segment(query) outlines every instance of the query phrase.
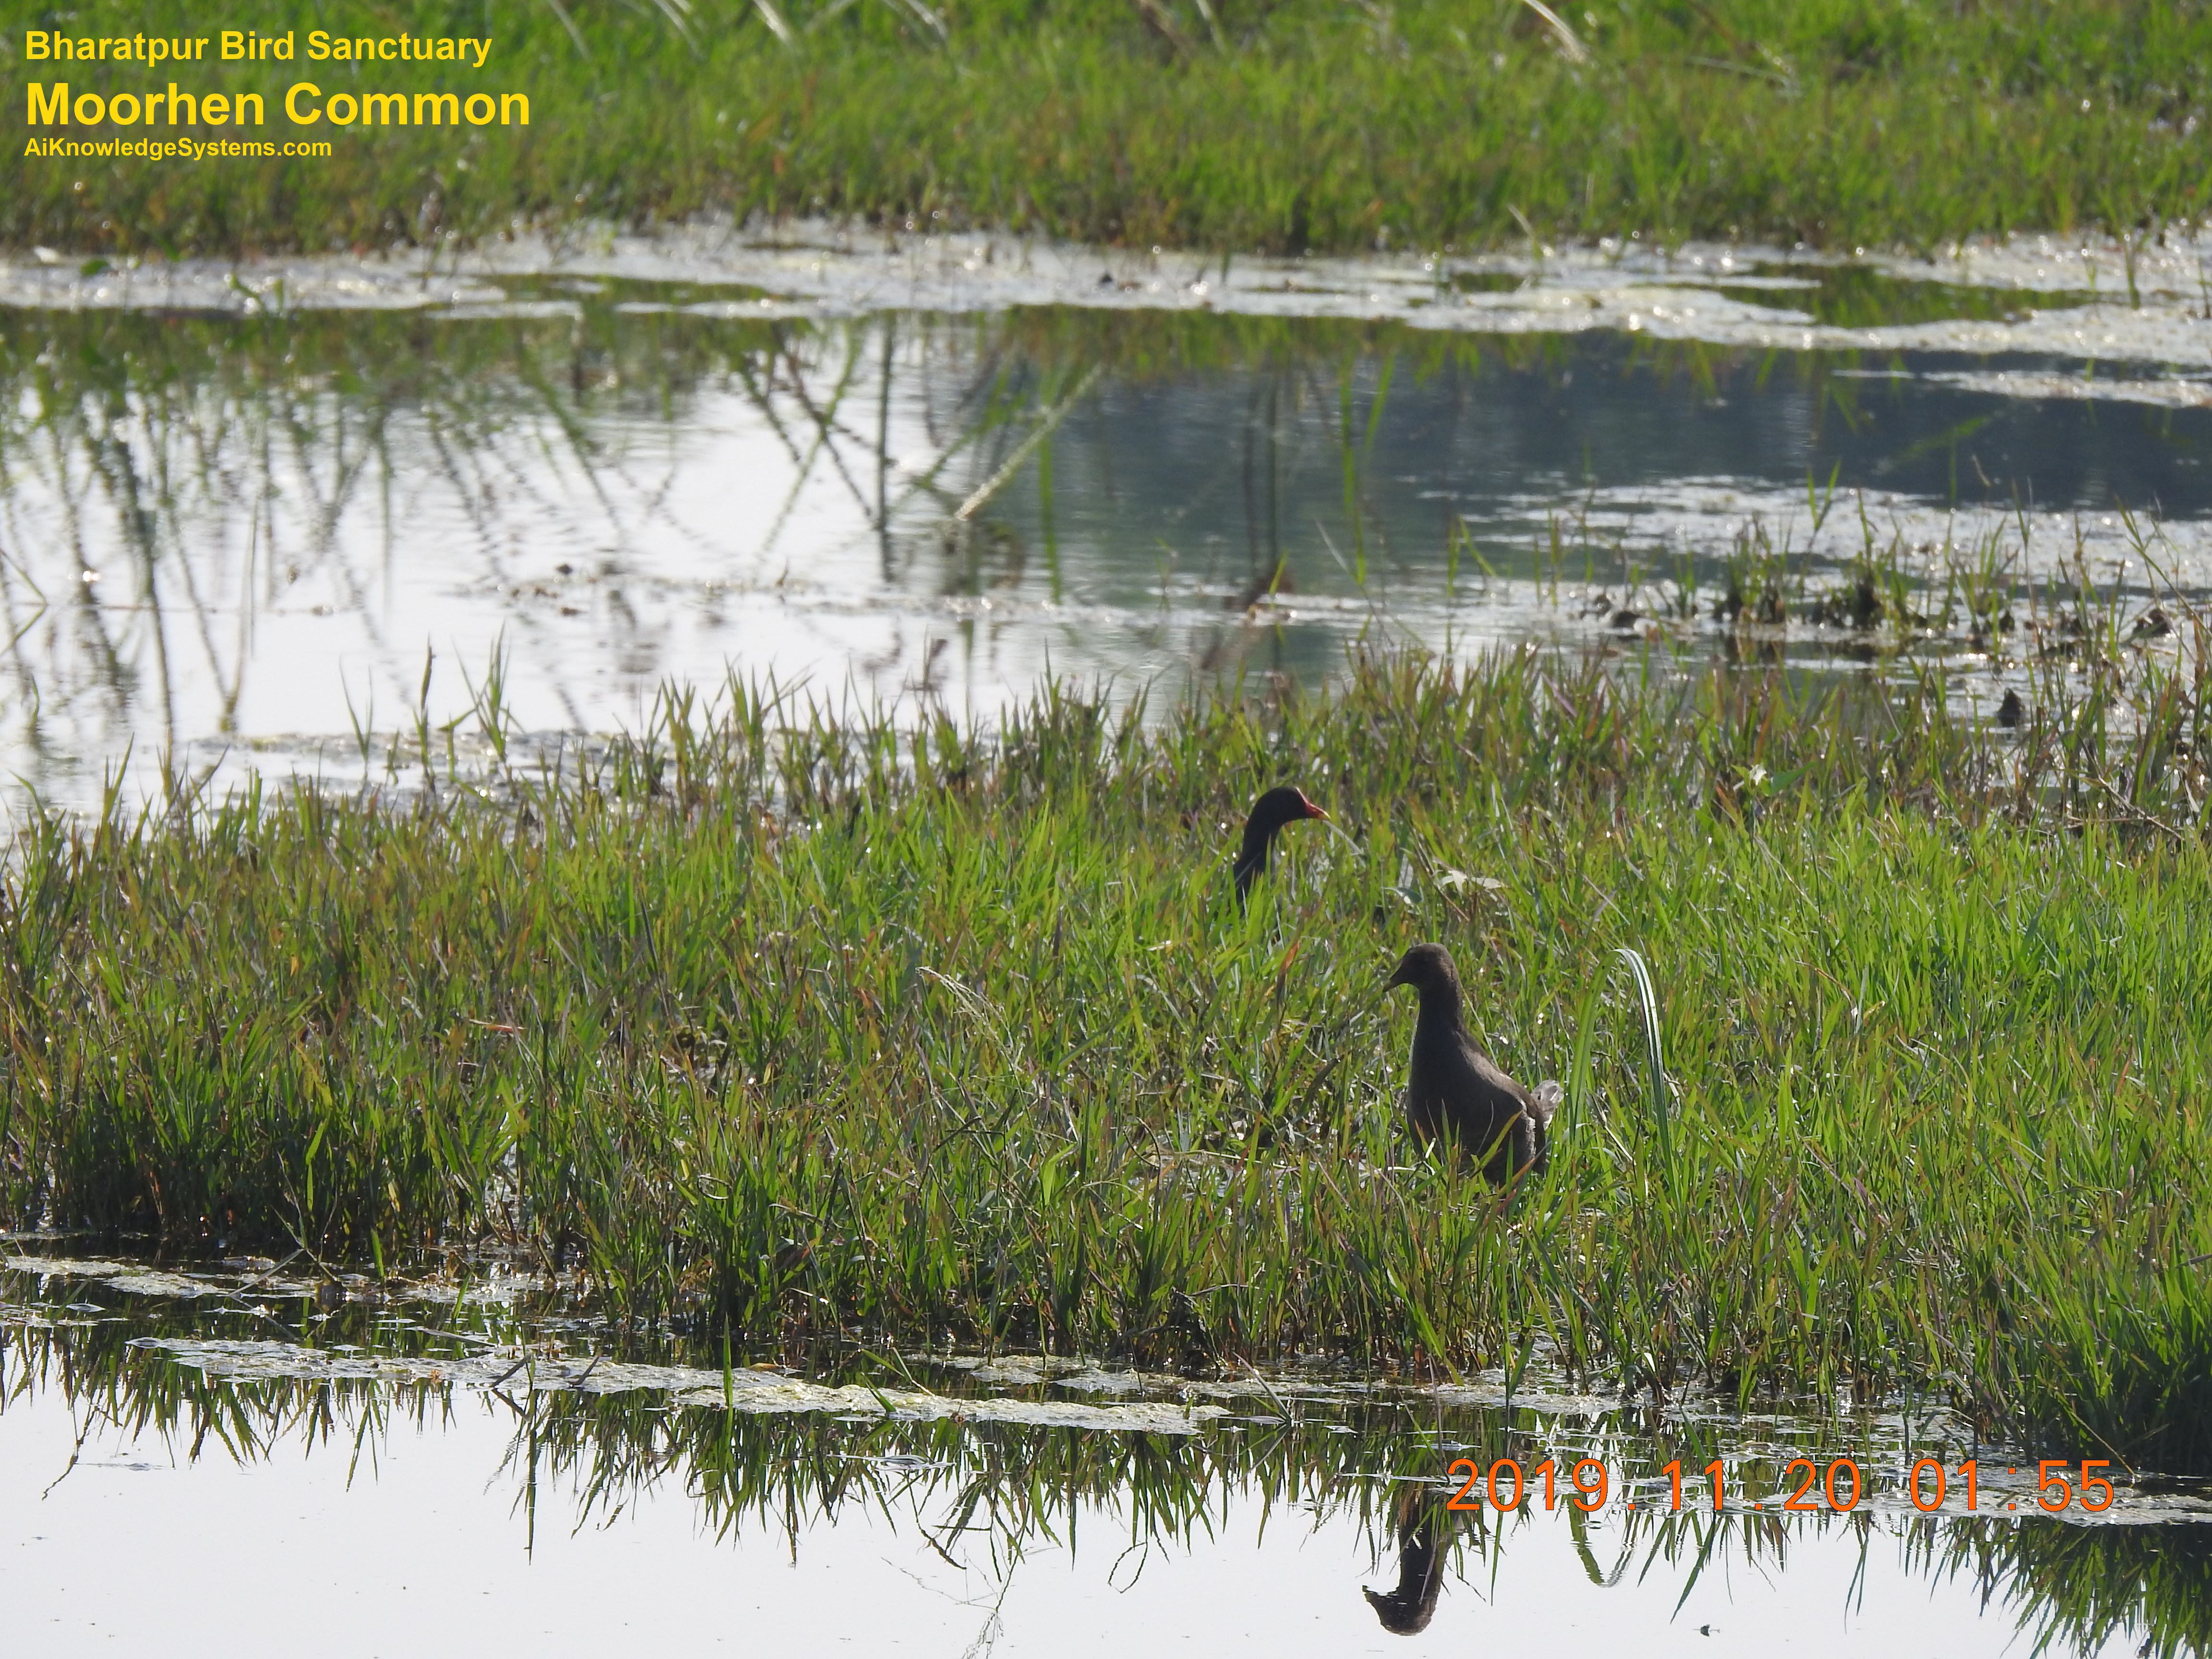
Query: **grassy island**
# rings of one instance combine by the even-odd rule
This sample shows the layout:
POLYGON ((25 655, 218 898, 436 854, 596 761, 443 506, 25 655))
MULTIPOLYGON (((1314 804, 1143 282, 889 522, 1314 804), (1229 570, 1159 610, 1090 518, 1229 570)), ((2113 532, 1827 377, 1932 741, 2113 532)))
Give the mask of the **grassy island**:
POLYGON ((1215 698, 1145 717, 1053 688, 987 732, 939 721, 919 732, 736 686, 711 709, 672 696, 653 727, 556 772, 518 764, 479 783, 405 759, 416 795, 273 793, 26 829, 13 846, 0 922, 0 1202, 19 1220, 145 1236, 185 1254, 252 1240, 387 1267, 483 1248, 584 1279, 616 1310, 723 1327, 750 1343, 986 1340, 1203 1364, 1316 1352, 1447 1368, 1547 1358, 1628 1389, 1859 1395, 1911 1386, 2048 1444, 2171 1468, 2212 1468, 2212 854, 2205 806, 2212 714, 2200 667, 2123 643, 2085 700, 2030 702, 2015 729, 1958 721, 1937 679, 1907 684, 1514 655, 1461 671, 1407 658, 1361 661, 1332 694, 1215 698), (1571 1099, 1551 1172, 1507 1199, 1413 1155, 1395 1113, 1411 1013, 1379 994, 1389 961, 1417 939, 1445 940, 1463 965, 1477 1025, 1517 1076, 1564 1078, 1571 1099), (1243 805, 1278 779, 1302 780, 1346 832, 1303 825, 1240 916, 1225 868, 1243 805), (1667 1085, 1656 1095, 1624 945, 1656 976, 1667 1085))

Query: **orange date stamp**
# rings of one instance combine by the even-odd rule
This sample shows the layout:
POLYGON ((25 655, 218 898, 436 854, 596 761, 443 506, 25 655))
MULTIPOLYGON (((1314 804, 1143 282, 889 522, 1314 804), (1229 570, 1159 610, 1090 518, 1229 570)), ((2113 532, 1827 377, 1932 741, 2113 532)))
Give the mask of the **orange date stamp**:
MULTIPOLYGON (((1859 1462, 1846 1456, 1821 1463, 1809 1457, 1790 1461, 1779 1486, 1754 1497, 1719 1458, 1691 1473, 1677 1459, 1656 1471, 1668 1484, 1655 1507, 1680 1511, 1709 1504, 1713 1512, 1849 1513, 1875 1491, 1859 1462)), ((1525 1469, 1517 1460, 1500 1457, 1486 1468, 1473 1459, 1459 1458, 1446 1471, 1457 1487, 1444 1507, 1459 1511, 1490 1508, 1508 1514, 1540 1501, 1547 1511, 1565 1502, 1588 1514, 1605 1508, 1619 1487, 1626 1509, 1639 1507, 1629 1487, 1599 1459, 1583 1458, 1565 1465, 1552 1457, 1525 1469)), ((2117 1496, 2112 1482, 2097 1472, 2112 1467, 2108 1459, 2045 1460, 2033 1465, 2036 1483, 2029 1509, 2058 1516, 2075 1507, 2093 1515, 2112 1510, 2117 1496)), ((1916 1510, 1932 1515, 1958 1494, 1967 1513, 1996 1513, 1998 1504, 1983 1505, 1981 1463, 1972 1457, 1950 1468, 1939 1458, 1924 1456, 1912 1462, 1899 1486, 1916 1510)), ((2024 1491, 2002 1500, 2002 1510, 2018 1513, 2024 1491)), ((2008 1476, 2028 1473, 2022 1466, 2005 1466, 2008 1476)))

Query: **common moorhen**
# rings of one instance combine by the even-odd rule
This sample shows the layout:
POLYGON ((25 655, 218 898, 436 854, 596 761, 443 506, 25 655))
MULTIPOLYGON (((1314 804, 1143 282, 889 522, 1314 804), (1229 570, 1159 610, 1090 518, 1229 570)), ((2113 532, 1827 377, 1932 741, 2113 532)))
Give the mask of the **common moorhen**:
POLYGON ((1240 908, 1244 905, 1251 884, 1267 867, 1270 847, 1277 833, 1288 823, 1305 819, 1327 819, 1329 814, 1306 797, 1298 787, 1285 785, 1269 789, 1258 799, 1248 817, 1239 852, 1233 868, 1236 893, 1240 908))
POLYGON ((1561 1085, 1548 1080, 1528 1091, 1511 1079, 1485 1054, 1464 1024, 1460 978, 1449 951, 1439 944, 1423 942, 1407 950, 1385 988, 1412 985, 1419 993, 1419 1006, 1403 1105, 1409 1126, 1425 1151, 1442 1146, 1455 1158, 1474 1155, 1484 1158, 1483 1173, 1492 1183, 1501 1184, 1522 1172, 1541 1173, 1547 1164, 1548 1127, 1565 1093, 1561 1085))

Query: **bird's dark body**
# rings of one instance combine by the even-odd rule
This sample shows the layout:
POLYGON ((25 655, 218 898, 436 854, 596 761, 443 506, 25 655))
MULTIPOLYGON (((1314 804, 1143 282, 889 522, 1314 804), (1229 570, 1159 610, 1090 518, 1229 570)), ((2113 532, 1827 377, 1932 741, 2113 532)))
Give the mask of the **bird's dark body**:
POLYGON ((1449 955, 1442 945, 1424 943, 1408 950, 1389 983, 1414 987, 1420 999, 1403 1106, 1408 1126, 1424 1150, 1480 1159, 1484 1176, 1500 1185, 1519 1173, 1540 1174, 1547 1164, 1549 1124, 1565 1092, 1557 1083, 1540 1083, 1533 1091, 1516 1082, 1484 1053, 1465 1026, 1460 981, 1449 955))
POLYGON ((1233 872, 1236 896, 1240 908, 1245 904, 1251 884, 1267 866, 1269 851, 1275 836, 1286 824, 1309 818, 1326 819, 1328 815, 1294 786, 1279 786, 1265 792, 1255 803, 1247 819, 1233 872))

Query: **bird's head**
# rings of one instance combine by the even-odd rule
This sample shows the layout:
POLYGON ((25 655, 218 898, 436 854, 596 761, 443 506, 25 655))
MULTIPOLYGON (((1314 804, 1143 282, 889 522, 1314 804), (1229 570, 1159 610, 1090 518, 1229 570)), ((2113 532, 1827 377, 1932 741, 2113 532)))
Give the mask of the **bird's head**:
POLYGON ((1269 789, 1257 799, 1248 818, 1247 832, 1269 836, 1285 824, 1305 819, 1328 820, 1329 815, 1296 786, 1284 785, 1269 789))
POLYGON ((1413 986, 1425 998, 1435 992, 1448 991, 1455 996, 1461 986, 1454 962, 1445 946, 1435 942, 1413 945, 1404 953, 1386 984, 1385 989, 1403 986, 1413 986))
POLYGON ((1437 1599, 1433 1596, 1410 1595, 1403 1589, 1383 1593, 1363 1586, 1363 1595, 1376 1613, 1383 1629, 1394 1634, 1413 1635, 1425 1631, 1433 1616, 1437 1599))
POLYGON ((1287 823, 1308 818, 1327 819, 1328 815, 1293 785, 1271 788, 1259 798, 1246 822, 1233 872, 1239 907, 1244 903, 1249 887, 1267 865, 1269 848, 1277 832, 1287 823))

